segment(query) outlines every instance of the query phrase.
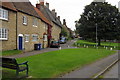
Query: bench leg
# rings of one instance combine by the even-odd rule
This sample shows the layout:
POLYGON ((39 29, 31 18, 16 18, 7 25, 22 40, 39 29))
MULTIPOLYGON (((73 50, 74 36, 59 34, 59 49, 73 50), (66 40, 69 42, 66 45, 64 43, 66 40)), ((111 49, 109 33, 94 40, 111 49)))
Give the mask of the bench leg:
POLYGON ((17 71, 16 69, 16 75, 18 78, 19 73, 18 69, 17 71))
POLYGON ((28 69, 27 67, 26 75, 28 78, 28 69))

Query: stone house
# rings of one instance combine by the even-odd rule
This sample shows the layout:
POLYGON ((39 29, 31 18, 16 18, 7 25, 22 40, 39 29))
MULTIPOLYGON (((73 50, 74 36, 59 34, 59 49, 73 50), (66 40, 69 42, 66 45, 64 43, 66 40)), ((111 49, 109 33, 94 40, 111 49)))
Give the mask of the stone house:
POLYGON ((16 34, 17 36, 16 31, 16 18, 17 16, 16 15, 17 11, 13 4, 14 3, 8 2, 3 2, 1 7, 0 8, 0 42, 1 50, 0 51, 3 50, 1 51, 8 50, 12 50, 17 49, 17 44, 16 46, 17 41, 16 34))
POLYGON ((42 22, 40 17, 36 11, 33 6, 30 2, 13 2, 14 5, 17 10, 17 49, 20 50, 29 51, 34 50, 34 45, 37 44, 41 44, 44 48, 47 47, 47 43, 46 42, 43 46, 44 41, 43 43, 43 34, 47 32, 47 27, 46 27, 47 25, 42 22))
POLYGON ((57 17, 57 12, 56 14, 55 10, 50 11, 49 7, 49 3, 46 3, 46 7, 44 4, 44 0, 43 1, 37 4, 36 3, 36 8, 38 8, 45 16, 50 22, 52 26, 52 33, 51 31, 52 40, 59 40, 62 27, 62 25, 59 18, 61 17, 57 17))
POLYGON ((38 14, 41 18, 42 24, 43 22, 43 27, 41 27, 41 33, 44 33, 42 34, 43 36, 41 38, 43 37, 43 47, 49 47, 50 46, 51 34, 52 25, 51 24, 42 13, 40 10, 35 7, 34 8, 38 14), (47 40, 45 40, 45 35, 46 37, 47 36, 47 40), (44 27, 44 25, 45 25, 45 26, 44 27), (46 29, 46 27, 47 27, 47 28, 46 29), (46 34, 47 34, 47 35, 46 35, 46 34))
MULTIPOLYGON (((63 19, 63 27, 62 28, 67 32, 67 36, 63 36, 69 38, 70 36, 70 32, 67 26, 66 21, 67 20, 63 19)), ((61 34, 61 36, 62 36, 62 35, 61 34)))

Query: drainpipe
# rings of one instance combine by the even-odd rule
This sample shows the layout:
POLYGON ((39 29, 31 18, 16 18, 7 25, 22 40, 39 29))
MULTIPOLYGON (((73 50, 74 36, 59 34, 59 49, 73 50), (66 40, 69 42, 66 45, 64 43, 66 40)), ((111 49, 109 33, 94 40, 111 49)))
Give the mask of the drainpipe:
POLYGON ((17 18, 18 15, 16 11, 16 51, 18 48, 18 35, 17 37, 18 33, 18 29, 17 22, 18 18, 17 20, 18 16, 17 18))

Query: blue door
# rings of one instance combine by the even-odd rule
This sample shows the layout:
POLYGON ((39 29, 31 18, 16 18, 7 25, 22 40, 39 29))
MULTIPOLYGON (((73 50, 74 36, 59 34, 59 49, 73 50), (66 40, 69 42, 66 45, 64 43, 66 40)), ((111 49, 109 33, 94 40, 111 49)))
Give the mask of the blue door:
POLYGON ((19 36, 19 50, 23 50, 23 37, 19 36))

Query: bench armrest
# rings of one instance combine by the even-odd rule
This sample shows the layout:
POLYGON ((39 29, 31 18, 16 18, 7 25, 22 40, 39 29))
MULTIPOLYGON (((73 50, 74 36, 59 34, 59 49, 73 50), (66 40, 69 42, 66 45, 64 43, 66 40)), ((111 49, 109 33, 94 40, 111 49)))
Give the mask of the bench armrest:
POLYGON ((27 66, 28 61, 24 62, 17 65, 22 65, 26 64, 27 66))

